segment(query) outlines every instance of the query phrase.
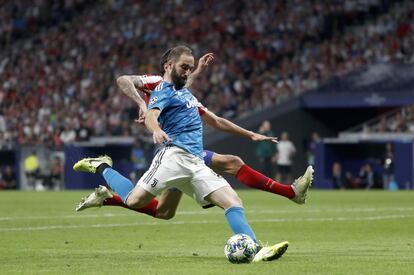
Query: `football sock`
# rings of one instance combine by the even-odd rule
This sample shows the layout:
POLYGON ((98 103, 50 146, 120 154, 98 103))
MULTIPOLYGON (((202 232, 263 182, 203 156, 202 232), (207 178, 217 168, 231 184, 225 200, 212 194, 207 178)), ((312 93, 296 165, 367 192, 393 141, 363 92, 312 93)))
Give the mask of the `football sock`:
POLYGON ((253 169, 246 165, 243 165, 239 170, 236 175, 237 180, 246 185, 252 188, 259 189, 286 197, 290 199, 296 196, 291 186, 292 185, 285 185, 275 181, 269 178, 257 171, 253 169))
POLYGON ((103 205, 112 206, 120 206, 131 210, 149 215, 153 217, 155 217, 158 203, 158 199, 154 198, 148 204, 142 208, 138 209, 134 209, 129 207, 125 204, 120 196, 116 194, 114 194, 112 198, 107 198, 109 199, 104 200, 103 205))
POLYGON ((96 169, 97 172, 102 175, 104 170, 107 168, 111 168, 111 166, 107 165, 109 164, 103 163, 99 165, 96 169))
POLYGON ((252 229, 248 223, 245 216, 243 207, 231 207, 225 211, 225 215, 228 223, 230 227, 235 234, 243 233, 249 236, 256 242, 256 237, 252 229))
POLYGON ((125 201, 129 194, 132 190, 134 186, 131 181, 123 176, 118 172, 110 167, 107 167, 103 170, 102 175, 107 183, 113 191, 119 195, 122 199, 122 201, 125 201))

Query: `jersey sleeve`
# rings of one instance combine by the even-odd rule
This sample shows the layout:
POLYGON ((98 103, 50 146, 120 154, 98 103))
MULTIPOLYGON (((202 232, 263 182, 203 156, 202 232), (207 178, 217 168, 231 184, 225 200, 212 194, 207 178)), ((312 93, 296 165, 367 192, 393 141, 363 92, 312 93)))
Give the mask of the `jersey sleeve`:
POLYGON ((148 109, 148 110, 153 109, 158 109, 162 111, 168 104, 172 96, 169 91, 161 90, 160 91, 156 91, 152 92, 149 98, 148 109))
POLYGON ((141 81, 142 81, 143 85, 144 86, 140 89, 144 94, 144 100, 147 106, 148 106, 150 98, 150 96, 153 91, 159 84, 162 80, 162 77, 158 75, 140 75, 138 76, 141 81))
POLYGON ((162 77, 158 75, 140 75, 139 77, 143 84, 142 92, 143 91, 147 93, 151 93, 159 84, 162 80, 162 77))
POLYGON ((200 102, 199 102, 197 98, 193 95, 193 96, 197 101, 197 105, 198 111, 200 116, 204 115, 208 109, 200 102))
POLYGON ((200 116, 204 115, 208 109, 203 105, 199 102, 198 101, 198 105, 197 108, 198 106, 198 111, 200 116))

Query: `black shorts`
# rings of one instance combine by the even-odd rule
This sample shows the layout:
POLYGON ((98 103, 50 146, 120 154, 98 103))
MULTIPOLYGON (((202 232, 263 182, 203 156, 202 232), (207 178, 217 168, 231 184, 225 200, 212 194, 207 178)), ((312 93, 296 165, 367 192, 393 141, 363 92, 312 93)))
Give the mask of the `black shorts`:
POLYGON ((291 172, 291 165, 278 165, 277 167, 277 171, 282 174, 290 174, 291 172))

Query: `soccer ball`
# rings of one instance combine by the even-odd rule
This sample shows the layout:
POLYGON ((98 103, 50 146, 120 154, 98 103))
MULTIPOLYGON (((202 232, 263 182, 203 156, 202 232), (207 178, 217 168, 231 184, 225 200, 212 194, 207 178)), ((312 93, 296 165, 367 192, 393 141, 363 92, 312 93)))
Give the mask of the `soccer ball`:
POLYGON ((224 248, 224 252, 228 260, 232 263, 238 263, 236 264, 245 263, 250 263, 253 259, 255 255, 258 248, 258 244, 253 241, 252 238, 245 234, 236 234, 228 239, 224 248))

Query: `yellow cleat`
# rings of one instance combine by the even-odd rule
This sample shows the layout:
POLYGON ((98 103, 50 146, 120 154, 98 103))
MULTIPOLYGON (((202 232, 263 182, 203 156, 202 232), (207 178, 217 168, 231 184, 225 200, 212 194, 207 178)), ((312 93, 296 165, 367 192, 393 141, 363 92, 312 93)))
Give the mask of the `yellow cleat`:
POLYGON ((312 166, 308 166, 305 172, 302 176, 295 180, 293 184, 292 183, 292 187, 295 193, 295 198, 294 196, 291 200, 299 204, 303 204, 306 202, 307 196, 308 191, 313 181, 313 176, 314 170, 312 166))
POLYGON ((286 241, 279 243, 272 246, 266 246, 260 249, 255 256, 252 262, 271 261, 278 259, 285 253, 289 245, 290 244, 286 241))
POLYGON ((73 169, 74 171, 81 172, 96 173, 97 168, 102 164, 106 164, 110 166, 111 168, 113 163, 111 158, 109 156, 105 155, 104 156, 100 156, 96 158, 85 158, 80 160, 74 164, 73 169))
POLYGON ((95 191, 88 196, 82 199, 80 203, 78 205, 75 210, 77 211, 81 211, 88 208, 95 207, 100 207, 102 206, 105 199, 112 198, 113 196, 111 192, 104 186, 100 185, 99 187, 95 189, 95 191))

